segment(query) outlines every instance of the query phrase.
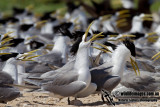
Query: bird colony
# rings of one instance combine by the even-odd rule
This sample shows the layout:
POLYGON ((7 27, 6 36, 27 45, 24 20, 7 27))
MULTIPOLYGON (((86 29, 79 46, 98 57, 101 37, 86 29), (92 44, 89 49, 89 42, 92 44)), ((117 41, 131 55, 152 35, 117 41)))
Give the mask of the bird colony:
POLYGON ((160 41, 160 13, 151 13, 149 8, 152 3, 147 0, 139 0, 139 7, 135 9, 134 4, 132 0, 122 0, 122 8, 118 9, 113 9, 110 4, 110 0, 103 0, 102 3, 97 3, 91 0, 92 6, 86 4, 81 1, 78 6, 71 2, 67 2, 67 11, 62 17, 61 13, 62 9, 51 12, 47 12, 41 15, 35 15, 28 6, 26 9, 17 8, 13 8, 13 16, 6 16, 1 13, 0 22, 0 70, 0 103, 6 103, 15 99, 23 96, 23 92, 31 93, 32 92, 47 93, 53 97, 59 98, 61 100, 67 96, 66 105, 71 104, 71 97, 77 100, 97 93, 104 103, 108 103, 107 97, 104 96, 104 92, 111 95, 118 91, 120 92, 127 91, 131 92, 150 91, 159 91, 160 89, 160 41))

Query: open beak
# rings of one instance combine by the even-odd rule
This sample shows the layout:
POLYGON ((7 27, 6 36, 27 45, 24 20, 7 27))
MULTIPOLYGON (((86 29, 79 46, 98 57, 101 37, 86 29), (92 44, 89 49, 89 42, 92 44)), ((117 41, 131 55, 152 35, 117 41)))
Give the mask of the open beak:
POLYGON ((154 55, 151 59, 155 59, 152 61, 155 61, 159 59, 160 57, 160 52, 158 52, 158 53, 154 55))
POLYGON ((15 32, 13 31, 11 32, 9 32, 5 33, 3 38, 4 38, 10 34, 15 32))
POLYGON ((14 37, 10 37, 7 35, 13 32, 9 32, 3 35, 5 36, 1 39, 0 46, 0 50, 2 50, 10 48, 9 46, 13 44, 14 43, 6 43, 8 42, 14 39, 12 38, 14 37))
POLYGON ((116 21, 116 26, 119 27, 123 27, 128 25, 127 20, 123 18, 124 19, 120 19, 116 21))
POLYGON ((153 18, 151 14, 145 14, 141 19, 144 21, 153 21, 153 18))
POLYGON ((36 61, 34 60, 32 59, 40 56, 42 55, 36 55, 33 53, 39 50, 40 49, 36 49, 36 50, 31 51, 23 54, 19 57, 16 59, 23 61, 36 61))
POLYGON ((102 51, 106 53, 110 52, 113 53, 106 47, 108 46, 98 43, 94 43, 96 44, 104 48, 105 49, 102 49, 97 47, 91 46, 91 47, 102 51))
MULTIPOLYGON (((89 31, 90 28, 93 23, 93 21, 88 27, 84 35, 85 35, 84 41, 87 42, 87 38, 89 31)), ((91 42, 97 39, 98 38, 96 37, 103 36, 102 34, 103 32, 100 33, 95 35, 93 35, 93 36, 89 41, 91 42)))
POLYGON ((140 71, 136 62, 130 57, 131 64, 134 70, 136 75, 138 75, 136 71, 137 70, 138 70, 139 75, 140 75, 140 71), (136 68, 137 68, 137 69, 136 69, 136 68))
MULTIPOLYGON (((1 46, 0 51, 3 50, 10 48, 11 47, 2 47, 1 46)), ((0 55, 3 55, 10 54, 12 53, 0 53, 0 55)))

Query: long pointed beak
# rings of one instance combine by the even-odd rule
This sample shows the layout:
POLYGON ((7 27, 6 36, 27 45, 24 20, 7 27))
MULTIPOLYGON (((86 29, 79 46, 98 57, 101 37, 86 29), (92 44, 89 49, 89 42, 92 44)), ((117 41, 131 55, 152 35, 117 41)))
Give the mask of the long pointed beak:
POLYGON ((108 46, 98 43, 94 43, 96 44, 104 48, 105 49, 102 49, 97 47, 91 46, 91 47, 102 51, 106 53, 110 52, 113 53, 106 47, 108 46))
POLYGON ((7 37, 9 38, 6 38, 0 42, 1 46, 2 45, 14 39, 11 37, 7 37))
POLYGON ((140 71, 136 62, 130 57, 131 64, 134 70, 136 75, 137 75, 136 69, 136 67, 140 76, 140 71))
POLYGON ((5 55, 10 54, 12 53, 0 53, 0 55, 5 55))
POLYGON ((120 18, 124 18, 131 17, 131 15, 129 14, 124 14, 117 17, 120 18))
POLYGON ((153 18, 147 18, 143 17, 142 20, 145 21, 153 21, 153 18))
POLYGON ((109 37, 117 37, 119 35, 109 35, 109 37))
POLYGON ((119 27, 127 26, 128 24, 126 19, 121 19, 116 21, 116 26, 119 27))
POLYGON ((37 28, 41 28, 47 21, 48 20, 45 20, 37 22, 35 27, 37 28))
POLYGON ((4 38, 10 34, 15 32, 13 31, 11 32, 9 32, 5 33, 3 38, 4 38))
POLYGON ((102 18, 101 22, 105 22, 103 21, 110 19, 108 18, 112 18, 110 17, 113 15, 110 14, 102 16, 102 18))
POLYGON ((40 56, 42 55, 36 55, 33 53, 39 50, 38 48, 37 50, 35 50, 25 53, 16 59, 23 61, 35 61, 32 59, 40 56))
POLYGON ((116 21, 116 25, 118 25, 122 23, 126 22, 126 19, 120 19, 116 21))
POLYGON ((53 46, 55 45, 53 44, 46 44, 45 49, 52 50, 53 46))
POLYGON ((34 36, 28 37, 27 40, 29 40, 39 37, 36 35, 34 36))
POLYGON ((146 21, 153 21, 153 19, 152 14, 144 14, 141 18, 141 20, 146 21))
POLYGON ((146 34, 149 36, 151 36, 157 34, 156 32, 151 32, 146 34))
POLYGON ((128 37, 136 37, 136 35, 122 35, 123 38, 128 37))
POLYGON ((0 51, 3 50, 10 48, 11 47, 2 47, 1 49, 0 47, 0 51))
POLYGON ((151 14, 144 14, 144 15, 141 19, 144 21, 153 21, 153 18, 151 14))
POLYGON ((22 56, 18 58, 18 60, 25 61, 36 61, 32 59, 40 56, 42 55, 29 54, 25 54, 27 55, 22 55, 22 56), (30 56, 33 55, 35 56, 30 56))
POLYGON ((129 10, 121 10, 120 12, 119 10, 119 15, 123 15, 124 14, 129 13, 129 10))
POLYGON ((41 55, 34 55, 36 56, 25 57, 22 59, 20 60, 25 61, 36 61, 32 59, 40 56, 43 56, 41 55))
POLYGON ((153 43, 157 41, 159 37, 158 35, 154 36, 148 36, 147 38, 149 42, 153 43))
POLYGON ((144 14, 145 16, 143 17, 152 17, 152 14, 144 14))
POLYGON ((93 24, 94 21, 92 22, 91 23, 88 27, 84 35, 85 35, 84 41, 87 41, 87 37, 89 32, 89 28, 90 29, 92 24, 93 24))
POLYGON ((152 61, 155 61, 159 59, 160 57, 160 52, 158 52, 158 53, 154 55, 151 59, 155 59, 152 61))
POLYGON ((35 50, 27 52, 29 54, 30 53, 31 54, 40 50, 38 49, 35 50))
POLYGON ((89 41, 91 42, 95 40, 98 40, 98 37, 102 36, 101 37, 105 36, 101 34, 104 32, 101 32, 101 33, 94 35, 93 36, 89 41))
POLYGON ((112 53, 108 48, 107 46, 99 43, 94 43, 102 47, 108 51, 112 53))

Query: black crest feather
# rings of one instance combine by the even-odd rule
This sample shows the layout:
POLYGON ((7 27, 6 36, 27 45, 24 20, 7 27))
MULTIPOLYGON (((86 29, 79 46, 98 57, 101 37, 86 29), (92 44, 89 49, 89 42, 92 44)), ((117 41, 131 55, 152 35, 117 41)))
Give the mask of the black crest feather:
POLYGON ((126 47, 130 50, 131 54, 131 55, 135 57, 136 55, 135 46, 133 42, 128 39, 126 39, 123 41, 123 45, 124 43, 126 47))

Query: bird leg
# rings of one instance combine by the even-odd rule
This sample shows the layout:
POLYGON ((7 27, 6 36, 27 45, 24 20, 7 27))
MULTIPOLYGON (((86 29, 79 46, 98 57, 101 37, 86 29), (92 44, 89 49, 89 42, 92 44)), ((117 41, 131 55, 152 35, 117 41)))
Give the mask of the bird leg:
POLYGON ((101 98, 103 102, 104 104, 105 102, 104 97, 102 93, 101 96, 101 98))
POLYGON ((77 100, 77 97, 75 97, 75 100, 77 100))
POLYGON ((70 105, 71 104, 70 99, 68 96, 68 105, 70 105))
POLYGON ((105 103, 104 97, 105 99, 106 97, 107 102, 106 103, 110 105, 110 104, 115 105, 115 104, 111 95, 110 92, 107 91, 103 89, 100 91, 102 92, 102 96, 101 97, 103 102, 105 103))

